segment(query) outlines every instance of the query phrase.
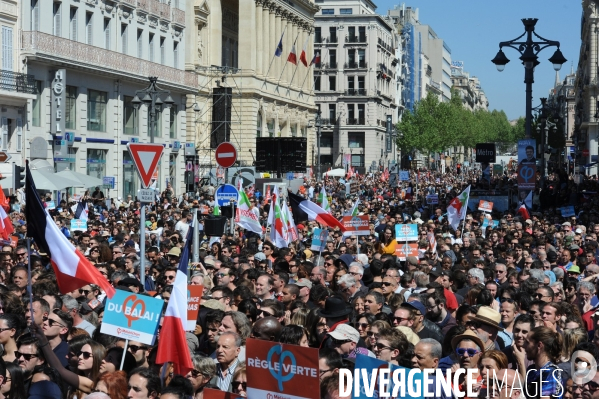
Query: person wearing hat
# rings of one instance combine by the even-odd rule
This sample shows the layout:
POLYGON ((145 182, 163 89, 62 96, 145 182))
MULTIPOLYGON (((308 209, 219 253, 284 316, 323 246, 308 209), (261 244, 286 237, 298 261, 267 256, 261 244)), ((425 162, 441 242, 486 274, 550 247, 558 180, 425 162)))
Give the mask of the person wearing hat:
POLYGON ((311 288, 312 288, 312 283, 309 279, 305 278, 300 278, 302 279, 297 280, 295 284, 300 289, 298 298, 304 303, 308 304, 308 306, 312 308, 314 305, 310 300, 309 296, 311 288))
POLYGON ((480 306, 476 315, 470 317, 469 323, 471 330, 479 336, 483 343, 483 350, 489 350, 493 349, 502 350, 506 347, 505 342, 500 338, 498 338, 498 332, 503 329, 501 326, 501 315, 499 312, 488 306, 480 306))
POLYGON ((466 330, 465 332, 454 337, 451 342, 452 348, 457 359, 457 362, 461 368, 469 370, 473 369, 478 370, 478 361, 482 353, 485 353, 485 345, 476 333, 470 330, 466 330))
POLYGON ((167 254, 167 257, 169 262, 169 266, 174 267, 178 267, 179 262, 181 253, 181 249, 178 247, 172 247, 167 254))
POLYGON ((138 293, 143 292, 143 286, 140 281, 135 278, 131 277, 127 277, 119 281, 118 286, 125 287, 127 287, 132 292, 137 294, 138 293))
POLYGON ((330 347, 337 351, 343 358, 355 359, 358 354, 365 355, 371 357, 377 357, 371 351, 364 347, 359 347, 358 344, 360 337, 359 332, 354 328, 346 324, 339 324, 334 331, 329 331, 327 336, 330 347))

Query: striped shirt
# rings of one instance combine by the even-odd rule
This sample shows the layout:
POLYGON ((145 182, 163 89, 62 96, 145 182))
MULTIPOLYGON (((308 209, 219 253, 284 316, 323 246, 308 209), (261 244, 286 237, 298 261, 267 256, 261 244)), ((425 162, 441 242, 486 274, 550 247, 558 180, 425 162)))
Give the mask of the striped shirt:
POLYGON ((216 368, 217 368, 216 372, 217 380, 216 384, 220 390, 225 392, 229 391, 230 386, 235 370, 239 364, 239 360, 240 359, 236 358, 227 369, 223 371, 220 363, 217 363, 216 368))

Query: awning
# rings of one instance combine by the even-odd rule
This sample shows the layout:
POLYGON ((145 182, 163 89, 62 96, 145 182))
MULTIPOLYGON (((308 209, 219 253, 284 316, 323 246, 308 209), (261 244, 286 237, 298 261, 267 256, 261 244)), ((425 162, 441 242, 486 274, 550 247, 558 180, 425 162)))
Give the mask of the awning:
POLYGON ((76 181, 83 185, 73 186, 76 187, 82 187, 86 188, 99 186, 103 186, 103 180, 95 177, 90 176, 85 174, 72 171, 67 169, 60 172, 56 173, 56 176, 64 177, 70 180, 76 181))

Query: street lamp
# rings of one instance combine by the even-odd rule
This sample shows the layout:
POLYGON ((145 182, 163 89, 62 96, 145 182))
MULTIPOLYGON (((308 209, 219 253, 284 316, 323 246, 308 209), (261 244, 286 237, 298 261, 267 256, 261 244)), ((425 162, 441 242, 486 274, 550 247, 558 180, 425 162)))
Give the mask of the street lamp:
POLYGON ((316 114, 315 122, 315 126, 317 130, 317 171, 318 175, 317 176, 317 181, 320 182, 321 180, 321 159, 320 155, 321 137, 322 121, 320 108, 316 114))
POLYGON ((525 32, 520 36, 513 40, 499 43, 499 50, 495 57, 492 61, 500 72, 504 70, 506 64, 510 62, 502 50, 503 47, 510 47, 518 51, 521 55, 520 59, 525 67, 526 101, 526 138, 531 138, 532 114, 532 85, 534 82, 534 68, 539 64, 538 59, 538 53, 548 47, 557 47, 557 49, 549 60, 556 71, 560 70, 562 65, 567 61, 560 50, 560 45, 559 41, 553 41, 545 39, 535 33, 535 26, 538 20, 537 18, 526 18, 521 20, 525 27, 525 32), (533 35, 540 40, 541 41, 533 41, 533 35), (526 41, 517 41, 524 37, 526 35, 526 41))
POLYGON ((136 110, 139 109, 142 103, 149 107, 150 119, 150 128, 149 132, 150 138, 150 142, 154 144, 154 137, 156 129, 156 111, 161 111, 163 106, 164 107, 169 110, 175 102, 170 95, 170 91, 159 88, 156 84, 158 77, 149 77, 150 85, 145 89, 136 91, 135 96, 131 102, 136 110), (165 100, 163 101, 160 96, 166 96, 165 100))

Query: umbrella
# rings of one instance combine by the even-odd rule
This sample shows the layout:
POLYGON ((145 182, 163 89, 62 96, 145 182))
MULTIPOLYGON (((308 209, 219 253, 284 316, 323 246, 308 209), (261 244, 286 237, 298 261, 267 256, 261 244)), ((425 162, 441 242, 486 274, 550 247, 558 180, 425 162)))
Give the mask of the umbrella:
POLYGON ((37 189, 48 190, 61 190, 68 187, 84 187, 84 185, 78 181, 75 181, 62 176, 58 176, 57 174, 46 171, 36 169, 32 169, 31 173, 37 189))
POLYGON ((337 169, 334 169, 327 172, 323 173, 323 176, 340 177, 344 177, 346 173, 345 169, 341 168, 337 169))
POLYGON ((67 169, 57 173, 56 176, 63 177, 71 180, 76 181, 82 185, 74 186, 75 187, 83 187, 87 188, 91 187, 102 186, 103 184, 103 180, 95 177, 90 176, 86 174, 75 172, 67 169))

